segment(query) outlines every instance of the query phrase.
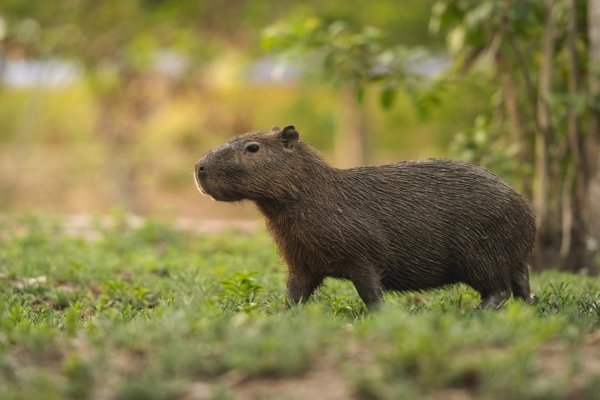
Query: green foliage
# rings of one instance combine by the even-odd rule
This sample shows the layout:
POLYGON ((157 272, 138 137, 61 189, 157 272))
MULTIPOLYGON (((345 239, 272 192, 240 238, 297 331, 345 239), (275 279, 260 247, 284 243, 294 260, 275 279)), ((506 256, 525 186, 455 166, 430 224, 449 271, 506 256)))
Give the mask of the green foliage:
POLYGON ((257 295, 264 290, 261 285, 257 283, 254 272, 250 273, 246 272, 237 272, 225 279, 221 279, 220 282, 223 288, 222 298, 225 303, 226 301, 225 307, 226 309, 230 308, 235 311, 245 311, 247 312, 258 307, 258 303, 256 303, 257 295))
POLYGON ((469 129, 461 132, 457 132, 449 146, 450 152, 456 157, 463 160, 469 161, 488 168, 501 176, 514 186, 518 185, 518 179, 522 178, 523 174, 530 175, 531 172, 529 167, 516 162, 520 147, 518 143, 511 142, 508 137, 494 127, 490 116, 486 115, 479 115, 475 120, 473 126, 469 129))
MULTIPOLYGON (((511 178, 521 175, 533 180, 534 147, 536 131, 542 130, 539 111, 540 104, 547 104, 550 117, 547 141, 549 171, 555 171, 547 179, 557 182, 555 190, 562 190, 561 185, 569 185, 564 172, 575 156, 567 141, 567 124, 572 113, 583 127, 593 102, 582 84, 586 79, 587 50, 586 13, 587 2, 570 3, 566 1, 552 1, 554 13, 550 13, 549 2, 527 0, 499 1, 439 0, 432 8, 430 31, 446 38, 446 47, 452 56, 456 74, 450 74, 452 78, 481 80, 498 89, 490 99, 486 113, 475 120, 472 132, 460 133, 456 139, 453 148, 455 155, 477 162, 487 160, 484 164, 511 178), (574 49, 579 70, 574 72, 571 64, 568 31, 569 13, 574 13, 577 28, 574 39, 574 49), (546 63, 543 44, 549 34, 545 28, 549 18, 553 29, 550 60, 546 63), (543 69, 549 70, 549 98, 543 98, 540 86, 540 77, 543 69), (573 74, 579 82, 578 94, 571 93, 570 82, 573 74)), ((559 205, 562 201, 560 193, 550 193, 552 204, 559 205)))
POLYGON ((89 239, 69 236, 59 220, 33 217, 3 218, 0 223, 0 398, 34 398, 170 398, 182 396, 200 385, 206 396, 227 396, 268 378, 301 380, 314 369, 346 388, 347 393, 370 398, 408 398, 443 395, 448 390, 485 398, 536 398, 576 396, 594 398, 598 384, 595 374, 596 341, 600 327, 600 283, 597 278, 553 273, 532 276, 536 302, 531 306, 511 299, 501 311, 475 311, 479 296, 464 285, 421 293, 389 294, 381 310, 369 316, 350 283, 329 280, 307 305, 283 310, 284 272, 267 233, 206 236, 175 230, 167 224, 151 220, 135 228, 116 214, 112 224, 97 222, 96 234, 89 239))
POLYGON ((409 92, 421 84, 419 76, 406 74, 406 62, 415 56, 417 50, 400 46, 390 47, 384 45, 383 34, 379 29, 366 25, 357 31, 341 20, 326 24, 314 17, 300 22, 281 22, 265 29, 263 37, 263 47, 269 51, 274 51, 294 59, 301 59, 308 57, 310 61, 307 65, 318 66, 323 77, 337 86, 349 88, 354 91, 359 100, 363 98, 365 89, 370 85, 376 83, 380 89, 380 103, 383 108, 390 108, 393 104, 397 90, 404 88, 409 92))

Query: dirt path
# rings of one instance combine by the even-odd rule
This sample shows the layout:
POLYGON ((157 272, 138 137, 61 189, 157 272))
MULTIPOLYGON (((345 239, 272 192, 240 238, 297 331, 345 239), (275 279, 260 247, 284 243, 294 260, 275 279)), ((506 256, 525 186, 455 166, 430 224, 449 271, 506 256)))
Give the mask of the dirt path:
MULTIPOLYGON (((273 399, 298 400, 310 399, 329 400, 346 400, 356 398, 347 380, 342 375, 332 360, 324 358, 303 374, 298 376, 277 379, 273 378, 268 378, 248 380, 235 372, 229 373, 218 379, 218 385, 230 390, 235 400, 250 400, 273 399)), ((214 397, 214 383, 198 382, 191 385, 183 397, 184 400, 206 400, 214 397)))

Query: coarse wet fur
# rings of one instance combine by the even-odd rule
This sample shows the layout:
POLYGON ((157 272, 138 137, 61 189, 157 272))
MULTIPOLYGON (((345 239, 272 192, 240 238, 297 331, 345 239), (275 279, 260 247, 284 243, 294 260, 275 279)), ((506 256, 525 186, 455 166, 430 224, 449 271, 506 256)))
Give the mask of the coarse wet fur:
POLYGON ((511 295, 526 300, 530 299, 529 277, 527 263, 533 248, 535 233, 535 220, 531 209, 521 196, 499 177, 476 165, 447 159, 432 159, 399 162, 395 164, 339 169, 329 166, 316 151, 300 139, 293 125, 283 129, 275 128, 268 132, 252 133, 236 137, 205 155, 196 164, 195 176, 200 190, 217 200, 226 201, 252 200, 256 203, 288 266, 286 305, 307 301, 327 276, 351 280, 369 309, 381 302, 383 290, 418 291, 463 282, 481 293, 481 307, 500 307, 511 295))

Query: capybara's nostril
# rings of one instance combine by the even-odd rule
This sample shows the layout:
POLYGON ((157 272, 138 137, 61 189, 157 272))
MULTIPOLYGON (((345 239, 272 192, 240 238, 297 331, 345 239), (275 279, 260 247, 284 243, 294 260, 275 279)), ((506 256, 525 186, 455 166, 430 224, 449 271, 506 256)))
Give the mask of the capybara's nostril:
POLYGON ((198 175, 204 175, 206 172, 206 168, 202 160, 197 162, 195 168, 197 176, 198 175))

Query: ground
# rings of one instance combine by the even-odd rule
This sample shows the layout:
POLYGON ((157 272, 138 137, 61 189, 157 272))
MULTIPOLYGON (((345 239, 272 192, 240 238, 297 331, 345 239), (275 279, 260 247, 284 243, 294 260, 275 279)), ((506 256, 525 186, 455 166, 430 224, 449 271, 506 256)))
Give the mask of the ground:
POLYGON ((350 284, 329 279, 309 304, 285 312, 283 305, 285 270, 268 235, 260 227, 216 234, 212 228, 198 230, 150 220, 132 221, 117 215, 107 224, 105 217, 92 219, 83 229, 50 217, 14 216, 0 218, 0 399, 303 399, 307 398, 336 399, 359 398, 378 399, 571 398, 600 399, 600 280, 596 277, 553 273, 533 274, 532 285, 537 297, 532 306, 512 299, 499 311, 475 311, 479 295, 464 285, 421 293, 387 294, 385 304, 376 312, 369 315, 350 284))

